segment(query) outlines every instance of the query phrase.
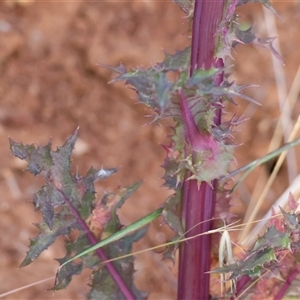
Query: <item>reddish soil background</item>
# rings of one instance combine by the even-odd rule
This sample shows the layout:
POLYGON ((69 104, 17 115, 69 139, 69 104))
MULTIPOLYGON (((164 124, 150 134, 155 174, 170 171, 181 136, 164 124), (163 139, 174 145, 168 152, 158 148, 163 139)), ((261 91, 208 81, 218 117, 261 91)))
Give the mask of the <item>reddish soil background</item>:
MULTIPOLYGON (((120 212, 122 223, 127 225, 150 212, 162 204, 170 192, 161 187, 163 171, 161 167, 165 154, 159 143, 166 142, 167 126, 145 125, 149 121, 144 117, 150 112, 143 105, 135 105, 134 93, 119 84, 107 85, 113 75, 109 70, 99 67, 98 63, 117 65, 121 62, 128 67, 142 66, 147 67, 164 59, 163 50, 170 53, 189 44, 186 19, 178 7, 170 1, 108 2, 41 2, 5 1, 0 3, 0 189, 0 294, 31 283, 54 276, 58 265, 53 259, 64 255, 62 239, 58 241, 29 266, 18 270, 28 248, 29 239, 38 233, 32 223, 41 221, 40 212, 35 212, 30 201, 43 182, 24 171, 26 165, 12 156, 9 149, 8 136, 17 141, 45 145, 51 137, 53 147, 59 146, 80 126, 79 137, 73 157, 73 168, 83 174, 91 167, 120 167, 119 173, 98 185, 99 195, 102 189, 112 190, 119 185, 129 185, 143 179, 142 187, 129 199, 120 212)), ((270 51, 250 46, 238 46, 233 56, 235 67, 234 77, 241 84, 251 83, 260 85, 260 88, 252 88, 246 93, 262 103, 262 107, 256 107, 242 100, 238 100, 239 106, 229 107, 230 111, 240 115, 251 116, 250 120, 241 125, 235 136, 237 144, 244 143, 236 149, 237 165, 241 166, 266 153, 268 144, 279 116, 276 86, 270 51)), ((136 284, 140 289, 149 291, 149 299, 176 299, 176 269, 171 262, 161 261, 161 254, 150 252, 138 256, 136 260, 136 284)), ((278 34, 284 63, 284 74, 289 90, 300 63, 300 37, 299 33, 300 17, 300 6, 298 2, 275 2, 274 5, 281 17, 277 19, 278 34)), ((45 291, 52 287, 53 279, 8 296, 3 299, 83 299, 88 289, 88 271, 76 277, 67 290, 57 292, 45 291)), ((159 220, 150 227, 146 237, 134 247, 136 251, 162 243, 172 236, 172 231, 159 220)), ((261 36, 266 36, 266 28, 261 7, 257 5, 249 5, 240 10, 241 20, 255 21, 255 27, 261 36)), ((255 183, 256 172, 239 191, 234 212, 241 216, 245 210, 255 183)), ((262 214, 289 185, 284 165, 265 203, 262 214)), ((290 119, 295 120, 300 112, 299 97, 290 119)), ((264 180, 268 178, 268 170, 263 166, 264 180)))

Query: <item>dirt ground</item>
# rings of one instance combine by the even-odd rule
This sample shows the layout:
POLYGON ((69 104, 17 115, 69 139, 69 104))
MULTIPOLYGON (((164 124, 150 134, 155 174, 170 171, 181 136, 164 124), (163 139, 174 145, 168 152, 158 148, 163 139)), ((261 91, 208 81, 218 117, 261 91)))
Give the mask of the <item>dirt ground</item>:
MULTIPOLYGON (((38 212, 34 212, 30 200, 43 182, 24 171, 26 166, 12 156, 9 149, 8 136, 18 142, 46 144, 51 137, 53 146, 58 146, 80 126, 79 138, 73 158, 73 168, 83 174, 91 167, 120 167, 119 172, 97 187, 112 191, 118 185, 129 185, 143 179, 141 187, 122 209, 120 217, 124 225, 129 224, 158 207, 166 198, 169 192, 161 187, 163 171, 161 167, 165 154, 160 144, 166 142, 167 127, 154 125, 145 126, 149 112, 143 105, 135 105, 134 94, 120 84, 107 85, 112 76, 111 71, 98 67, 98 63, 117 65, 121 62, 129 67, 142 66, 147 67, 164 59, 163 49, 169 53, 188 45, 187 23, 178 7, 170 1, 105 2, 45 1, 30 2, 16 1, 5 1, 0 3, 0 193, 0 294, 37 281, 50 278, 45 282, 8 296, 3 299, 83 299, 88 289, 88 272, 76 277, 67 290, 54 293, 46 290, 52 287, 57 264, 53 259, 64 255, 62 241, 58 241, 29 266, 22 269, 17 269, 26 253, 30 237, 34 237, 37 232, 32 223, 42 220, 38 212)), ((262 107, 256 107, 244 101, 239 101, 239 107, 230 107, 230 111, 252 118, 241 126, 235 136, 237 144, 244 144, 236 149, 237 165, 241 166, 266 153, 270 139, 279 116, 276 84, 270 54, 267 50, 250 46, 239 46, 233 55, 235 67, 234 77, 240 84, 257 83, 261 88, 252 88, 246 93, 262 103, 262 107)), ((300 63, 300 3, 283 1, 273 3, 281 17, 276 19, 280 45, 285 66, 282 75, 289 91, 300 63)), ((138 256, 136 260, 136 283, 139 288, 150 292, 149 299, 176 299, 176 268, 169 262, 161 262, 161 254, 152 252, 138 256)), ((162 243, 172 236, 172 231, 158 221, 152 225, 146 238, 135 246, 135 251, 162 243)), ((242 20, 255 21, 255 27, 262 36, 267 36, 263 14, 259 5, 250 5, 240 10, 242 20)), ((235 214, 243 215, 255 184, 256 172, 243 186, 236 198, 235 214)), ((263 210, 267 209, 287 187, 289 183, 286 170, 284 166, 266 200, 263 210)), ((299 97, 290 118, 294 122, 300 112, 299 97)), ((268 168, 263 167, 263 183, 268 178, 268 168)), ((299 147, 296 156, 295 166, 299 165, 299 147)))

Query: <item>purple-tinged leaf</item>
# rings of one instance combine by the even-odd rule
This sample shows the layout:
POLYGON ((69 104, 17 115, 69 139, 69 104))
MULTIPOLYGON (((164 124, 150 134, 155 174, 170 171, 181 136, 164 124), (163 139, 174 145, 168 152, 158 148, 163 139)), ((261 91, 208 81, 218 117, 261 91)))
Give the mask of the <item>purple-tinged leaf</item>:
POLYGON ((181 219, 181 194, 182 193, 178 192, 177 193, 171 196, 166 200, 162 214, 164 217, 167 224, 172 228, 175 233, 183 237, 184 233, 182 222, 181 219))
POLYGON ((234 31, 235 31, 235 35, 237 39, 233 39, 233 46, 239 41, 244 44, 251 44, 269 49, 274 56, 281 62, 283 63, 282 57, 281 56, 276 50, 273 46, 273 42, 276 38, 277 37, 273 37, 261 38, 255 35, 255 34, 252 27, 246 30, 242 30, 237 27, 236 27, 234 31))
MULTIPOLYGON (((53 164, 52 163, 51 169, 48 175, 50 177, 50 181, 59 189, 63 189, 65 188, 69 190, 68 193, 72 193, 72 186, 74 186, 74 180, 71 175, 70 172, 71 159, 70 158, 76 142, 77 138, 78 130, 76 130, 74 134, 69 138, 67 140, 62 147, 58 147, 56 151, 51 151, 51 156, 53 164)), ((66 193, 68 191, 63 191, 66 193)))
POLYGON ((32 201, 34 203, 36 210, 41 209, 43 217, 45 222, 49 227, 50 231, 51 230, 53 229, 54 209, 54 208, 59 206, 63 204, 64 200, 60 193, 59 193, 55 187, 48 185, 43 187, 42 187, 35 195, 32 201))
MULTIPOLYGON (((46 180, 46 185, 35 195, 33 202, 36 208, 42 211, 44 222, 35 225, 40 229, 40 234, 31 240, 28 254, 20 266, 26 266, 34 260, 60 236, 68 236, 73 229, 81 231, 80 236, 75 242, 66 242, 67 255, 63 258, 58 260, 61 264, 67 261, 74 255, 78 254, 96 244, 102 233, 109 234, 115 234, 121 227, 116 210, 121 207, 127 198, 140 186, 140 182, 126 188, 119 187, 117 193, 110 193, 105 195, 101 203, 94 203, 95 195, 94 182, 99 179, 104 179, 115 173, 118 169, 104 169, 96 170, 92 167, 85 177, 70 173, 71 161, 70 157, 75 145, 77 134, 77 130, 64 144, 55 151, 52 151, 50 143, 44 147, 19 144, 10 140, 11 148, 14 154, 22 159, 26 159, 29 165, 27 169, 35 175, 40 174, 46 180), (61 210, 55 210, 59 206, 61 210)), ((63 289, 70 283, 73 275, 80 273, 83 268, 96 268, 102 259, 106 261, 107 257, 101 248, 94 253, 85 256, 80 264, 72 262, 65 265, 58 271, 54 289, 63 289)), ((115 286, 118 291, 119 299, 125 295, 132 298, 132 292, 124 282, 131 281, 129 285, 135 291, 133 284, 133 258, 128 258, 128 263, 121 262, 109 263, 101 268, 109 270, 109 279, 115 286), (124 279, 118 274, 125 274, 124 279)), ((114 253, 118 256, 131 252, 132 244, 143 236, 148 228, 145 227, 131 235, 105 248, 107 252, 114 253)), ((98 283, 103 289, 103 282, 98 283)), ((139 299, 141 294, 137 294, 139 299)))
POLYGON ((232 206, 231 202, 232 198, 232 194, 229 194, 229 190, 226 189, 220 185, 218 185, 217 190, 216 204, 215 211, 215 218, 225 220, 226 223, 229 223, 234 215, 230 212, 230 210, 232 206))
POLYGON ((293 211, 295 212, 297 209, 299 205, 292 193, 289 193, 288 202, 289 208, 293 211))
POLYGON ((180 181, 181 183, 179 171, 180 165, 176 160, 175 158, 173 159, 166 157, 164 164, 162 165, 163 169, 164 167, 165 173, 163 177, 164 181, 164 186, 174 190, 181 186, 180 181))
POLYGON ((27 158, 29 154, 33 152, 35 150, 35 146, 33 144, 29 145, 23 145, 23 143, 19 143, 15 142, 11 139, 9 137, 10 148, 11 150, 14 155, 15 156, 23 160, 27 158))
POLYGON ((126 68, 123 64, 119 63, 121 64, 117 67, 112 66, 103 64, 97 64, 100 66, 111 70, 118 74, 122 75, 126 73, 127 72, 126 68))
POLYGON ((179 248, 180 244, 180 239, 184 237, 181 235, 175 234, 173 238, 172 239, 167 241, 167 243, 171 242, 173 244, 167 245, 167 246, 165 250, 163 252, 163 259, 167 259, 171 260, 174 265, 175 265, 176 261, 176 253, 179 248))
POLYGON ((291 230, 298 229, 300 229, 300 225, 298 217, 299 216, 294 213, 290 213, 286 212, 280 207, 279 207, 287 225, 291 230))
POLYGON ((65 235, 69 234, 72 229, 76 227, 76 219, 65 209, 55 215, 53 222, 53 227, 51 231, 48 225, 44 222, 39 224, 35 224, 39 229, 41 233, 36 237, 30 240, 29 250, 26 257, 21 264, 21 268, 31 263, 35 259, 46 249, 54 242, 57 237, 61 235, 65 235))
POLYGON ((276 38, 277 37, 260 38, 258 36, 258 38, 254 40, 253 44, 259 46, 269 49, 274 56, 282 63, 283 63, 283 60, 281 56, 273 46, 273 42, 276 38))
POLYGON ((17 143, 13 141, 10 138, 10 147, 12 151, 13 154, 17 157, 23 160, 25 159, 28 163, 27 170, 35 176, 39 174, 44 170, 46 173, 49 168, 50 168, 52 164, 52 160, 50 155, 51 147, 51 143, 49 142, 47 146, 42 147, 38 146, 39 147, 35 148, 34 145, 24 145, 21 143, 17 143))

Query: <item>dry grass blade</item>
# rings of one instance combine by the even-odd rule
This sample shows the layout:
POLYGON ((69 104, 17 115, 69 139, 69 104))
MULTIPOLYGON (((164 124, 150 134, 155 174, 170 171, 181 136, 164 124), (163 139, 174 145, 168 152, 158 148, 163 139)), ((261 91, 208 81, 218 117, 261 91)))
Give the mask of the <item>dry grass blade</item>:
MULTIPOLYGON (((281 109, 281 114, 279 119, 268 149, 268 153, 279 147, 283 134, 284 136, 285 142, 291 141, 288 136, 291 131, 292 125, 290 118, 291 112, 296 102, 299 93, 300 69, 298 70, 289 93, 287 97, 286 86, 284 74, 284 70, 280 61, 271 54, 277 88, 279 105, 281 109)), ((254 220, 256 214, 260 208, 263 200, 256 201, 256 199, 261 199, 268 191, 264 182, 262 173, 260 173, 249 204, 244 220, 246 222, 254 220)), ((268 9, 264 8, 263 9, 265 21, 269 36, 278 36, 276 24, 274 15, 268 9)), ((295 155, 293 151, 290 150, 287 163, 288 165, 289 180, 290 184, 297 175, 297 170, 295 162, 295 155)), ((244 240, 249 233, 250 227, 246 227, 244 232, 241 233, 240 240, 244 240)), ((280 54, 280 46, 277 38, 274 42, 275 46, 280 54)))
MULTIPOLYGON (((281 62, 273 54, 271 57, 273 66, 278 98, 279 105, 281 112, 277 127, 280 128, 281 124, 281 134, 279 134, 276 141, 276 137, 279 130, 274 133, 275 140, 273 141, 277 144, 281 142, 282 133, 284 138, 285 143, 288 142, 289 136, 293 126, 291 119, 291 112, 293 108, 288 98, 287 91, 285 71, 281 62)), ((268 34, 268 36, 273 37, 277 37, 274 41, 274 46, 277 50, 281 56, 280 42, 279 44, 278 33, 274 13, 265 7, 263 7, 264 18, 268 34)), ((293 150, 288 153, 287 159, 289 182, 291 183, 293 179, 297 176, 297 170, 295 167, 295 153, 293 150)), ((272 145, 277 149, 279 145, 272 145)))
MULTIPOLYGON (((271 185, 274 180, 281 165, 284 159, 286 154, 283 153, 279 158, 277 163, 270 177, 261 194, 258 201, 253 205, 251 207, 251 202, 248 210, 248 214, 246 214, 245 220, 250 222, 255 219, 256 214, 261 206, 262 202, 266 195, 271 185)), ((284 109, 288 106, 288 103, 293 107, 296 102, 298 96, 300 92, 300 65, 298 70, 293 82, 289 93, 287 99, 284 109)), ((278 139, 278 133, 280 130, 280 124, 278 123, 272 140, 270 144, 269 148, 273 147, 278 139)), ((289 137, 288 141, 293 140, 296 136, 299 129, 299 118, 295 125, 292 132, 289 137)), ((244 233, 243 231, 239 239, 245 243, 245 239, 249 232, 250 227, 246 227, 244 233)), ((253 195, 252 199, 256 199, 256 194, 257 196, 258 189, 254 189, 253 195)))
POLYGON ((15 289, 5 293, 1 294, 0 293, 0 298, 2 298, 18 292, 29 288, 36 285, 46 282, 50 280, 54 280, 55 279, 54 275, 53 277, 51 277, 38 281, 35 282, 21 287, 15 289))

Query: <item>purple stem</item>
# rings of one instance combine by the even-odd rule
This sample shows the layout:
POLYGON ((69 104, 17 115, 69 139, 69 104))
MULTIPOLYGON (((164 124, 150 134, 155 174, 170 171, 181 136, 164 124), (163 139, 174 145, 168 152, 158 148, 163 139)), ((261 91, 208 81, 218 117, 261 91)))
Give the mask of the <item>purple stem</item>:
MULTIPOLYGON (((237 282, 235 294, 237 297, 241 292, 241 291, 245 290, 246 285, 251 281, 251 277, 245 275, 241 277, 237 282)), ((236 297, 231 297, 230 300, 234 300, 235 298, 236 297)))
POLYGON ((274 300, 279 300, 283 298, 285 296, 288 289, 292 283, 298 275, 300 272, 300 266, 299 264, 292 274, 288 277, 286 281, 282 286, 280 290, 276 296, 275 295, 274 300))
MULTIPOLYGON (((180 245, 179 268, 178 299, 209 299, 209 287, 210 277, 207 272, 210 270, 211 258, 211 239, 210 235, 204 235, 180 245)), ((218 67, 223 67, 223 61, 220 59, 216 61, 214 56, 216 44, 216 37, 217 27, 222 18, 224 5, 224 0, 208 1, 196 0, 194 14, 192 38, 191 67, 191 76, 194 70, 203 67, 207 69, 213 66, 218 67)), ((210 183, 203 182, 199 185, 198 180, 186 180, 183 184, 182 215, 182 220, 187 232, 186 237, 194 236, 205 232, 211 229, 215 208, 217 179, 210 183)), ((184 121, 188 121, 185 125, 187 143, 193 142, 202 136, 199 132, 194 130, 194 126, 184 110, 182 110, 184 121)), ((221 108, 216 110, 215 124, 219 125, 221 121, 221 108)), ((223 80, 223 73, 215 79, 215 84, 220 84, 223 80)), ((188 171, 185 178, 190 176, 188 171)))
MULTIPOLYGON (((126 284, 123 279, 115 268, 111 262, 107 262, 105 265, 113 279, 120 289, 125 298, 129 300, 129 299, 132 300, 136 298, 129 287, 126 284)), ((71 213, 74 215, 77 220, 77 221, 81 226, 87 233, 87 236, 92 245, 94 245, 99 242, 96 239, 85 222, 81 217, 77 210, 74 208, 72 204, 66 196, 63 191, 57 189, 59 192, 63 197, 65 201, 68 205, 71 213)), ((103 262, 107 260, 108 260, 103 250, 101 249, 97 249, 96 252, 98 256, 103 262)))

